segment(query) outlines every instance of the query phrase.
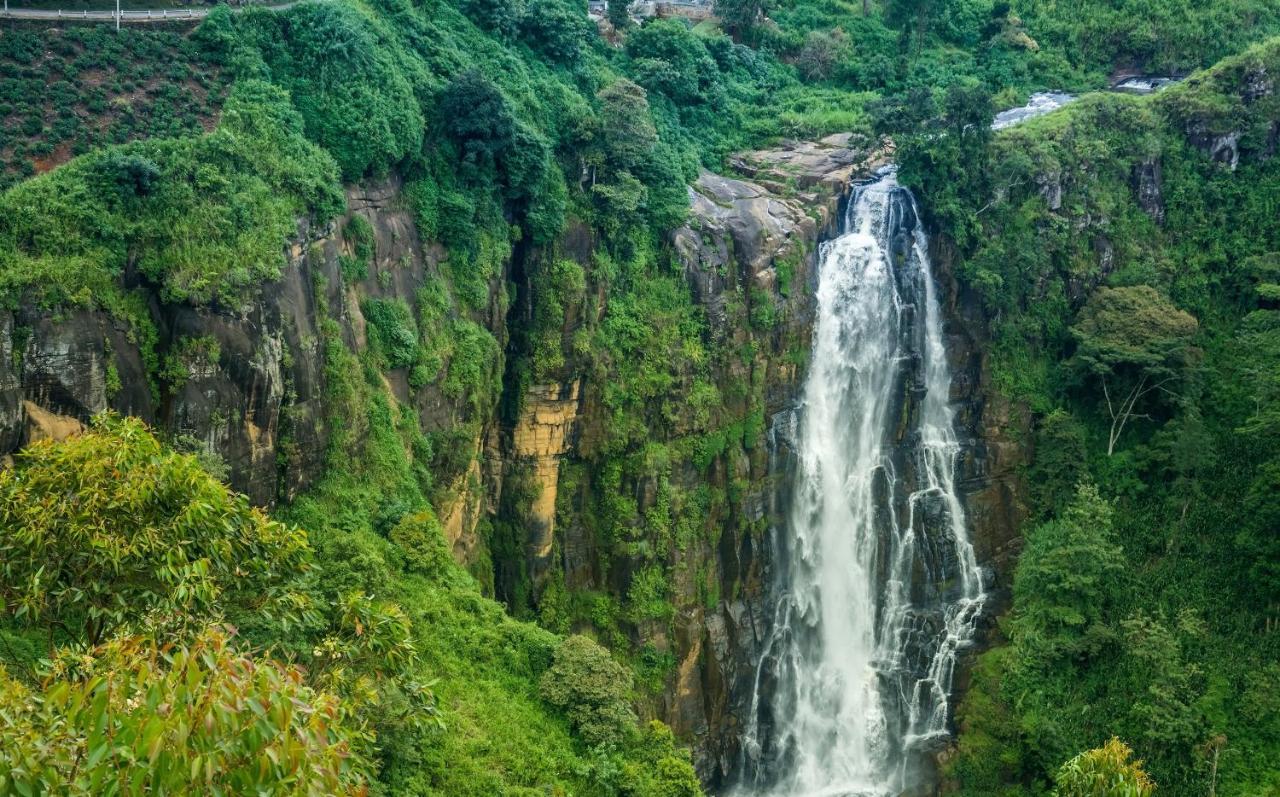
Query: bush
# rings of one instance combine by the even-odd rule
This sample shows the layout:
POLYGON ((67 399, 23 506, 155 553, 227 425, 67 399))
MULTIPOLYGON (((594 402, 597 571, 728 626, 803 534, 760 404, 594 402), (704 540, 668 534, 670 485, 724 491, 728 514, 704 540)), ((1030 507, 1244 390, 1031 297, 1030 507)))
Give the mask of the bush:
POLYGON ((338 794, 361 788, 369 764, 351 753, 356 733, 346 724, 347 711, 336 697, 306 687, 300 670, 237 652, 225 630, 210 626, 187 645, 162 644, 142 636, 117 639, 74 661, 74 672, 57 672, 35 696, 0 667, 0 794, 116 794, 129 796, 268 793, 282 795, 338 794))
POLYGON ((1103 747, 1082 753, 1064 764, 1055 775, 1055 797, 1147 797, 1155 792, 1155 785, 1141 768, 1142 762, 1131 760, 1132 750, 1118 739, 1113 737, 1103 747))
POLYGON ((104 417, 89 431, 62 443, 41 440, 20 452, 13 467, 0 472, 0 610, 17 621, 60 628, 74 642, 100 643, 116 628, 153 612, 162 618, 186 615, 205 616, 229 609, 283 612, 295 599, 293 583, 308 569, 310 552, 304 533, 274 521, 207 474, 195 457, 166 451, 139 420, 104 417))
POLYGON ((374 260, 376 253, 376 237, 371 223, 363 216, 356 214, 352 214, 343 228, 343 239, 350 246, 355 257, 366 265, 371 264, 374 260))
POLYGON ((591 22, 578 6, 568 0, 531 0, 525 12, 522 24, 522 37, 536 50, 558 65, 573 66, 580 60, 582 50, 593 29, 591 22))
POLYGON ((412 313, 406 303, 400 300, 367 299, 362 303, 361 308, 368 325, 369 339, 374 351, 384 358, 388 368, 408 368, 415 364, 419 355, 418 333, 412 313))
POLYGON ((439 581, 452 574, 456 568, 440 523, 431 508, 426 508, 401 520, 392 530, 388 538, 401 549, 405 559, 405 570, 439 581))
POLYGON ((572 725, 589 745, 620 745, 634 733, 636 718, 630 707, 629 699, 631 676, 628 670, 614 660, 606 649, 586 636, 574 635, 564 640, 554 654, 553 664, 540 680, 540 691, 544 699, 566 713, 572 725))

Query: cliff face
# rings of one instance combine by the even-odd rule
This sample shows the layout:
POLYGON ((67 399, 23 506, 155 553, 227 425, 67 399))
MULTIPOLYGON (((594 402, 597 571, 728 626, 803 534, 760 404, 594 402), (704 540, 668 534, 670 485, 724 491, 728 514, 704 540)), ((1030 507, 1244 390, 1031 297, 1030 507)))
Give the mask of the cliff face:
MULTIPOLYGON (((0 346, 6 355, 0 363, 0 443, 9 452, 28 442, 33 424, 29 407, 83 421, 106 410, 137 416, 174 437, 180 445, 212 455, 223 466, 230 485, 263 506, 291 500, 321 476, 331 432, 326 426, 327 375, 324 340, 329 335, 354 352, 368 348, 367 324, 360 306, 363 299, 409 299, 440 269, 441 248, 419 240, 411 216, 401 205, 396 181, 348 190, 349 217, 317 229, 302 221, 279 280, 261 285, 237 307, 163 303, 151 286, 138 282, 131 286, 145 307, 155 338, 102 309, 47 309, 29 306, 0 314, 0 346), (351 253, 342 230, 356 215, 370 222, 375 240, 366 278, 345 281, 340 258, 351 253)), ((386 373, 387 389, 401 402, 415 407, 424 432, 455 427, 467 416, 466 397, 449 398, 430 386, 411 397, 404 369, 386 373)), ((466 495, 459 496, 459 505, 442 508, 463 549, 475 521, 464 522, 466 495)), ((496 337, 504 334, 502 314, 496 306, 479 317, 496 337)), ((442 473, 447 484, 466 474, 442 473)))
MULTIPOLYGON (((780 527, 790 471, 772 442, 767 420, 795 406, 810 345, 819 243, 832 234, 851 183, 877 163, 845 135, 739 156, 732 165, 749 180, 703 173, 690 189, 691 216, 669 241, 671 256, 703 318, 709 345, 735 355, 716 359, 710 375, 729 413, 744 419, 705 462, 673 461, 663 479, 626 470, 616 489, 634 500, 637 518, 660 506, 668 493, 722 495, 693 516, 701 529, 664 560, 670 615, 628 618, 616 642, 664 661, 644 711, 661 717, 694 747, 698 771, 708 784, 720 784, 734 772, 760 648, 772 609, 769 532, 780 527)), ((417 309, 424 291, 447 277, 447 252, 420 236, 393 180, 348 190, 349 215, 323 228, 301 225, 280 280, 262 285, 237 307, 165 304, 151 287, 129 276, 155 330, 154 341, 104 310, 26 308, 0 313, 0 450, 11 451, 40 436, 62 436, 104 409, 135 415, 221 462, 231 485, 262 505, 291 500, 317 481, 329 460, 334 384, 325 349, 334 342, 355 353, 368 352, 374 331, 366 314, 370 302, 401 302, 417 309), (364 274, 343 273, 356 250, 347 233, 358 216, 369 223, 372 254, 364 274)), ((412 408, 421 432, 436 441, 431 497, 457 559, 495 578, 497 592, 517 610, 541 610, 548 588, 622 597, 635 589, 643 559, 606 550, 595 516, 601 489, 592 476, 612 463, 602 452, 607 374, 573 352, 573 332, 599 323, 611 300, 607 282, 588 280, 583 296, 562 309, 565 362, 542 381, 516 377, 509 366, 522 355, 514 342, 537 313, 532 254, 519 251, 488 281, 488 300, 467 310, 454 303, 433 324, 471 324, 498 343, 484 365, 501 394, 452 389, 443 378, 416 381, 410 368, 387 368, 380 376, 385 391, 401 408, 412 408), (499 551, 492 529, 506 522, 517 545, 499 551), (508 280, 518 298, 508 308, 508 280)), ((987 381, 982 345, 985 323, 975 303, 946 279, 948 341, 965 444, 964 487, 981 559, 992 566, 994 584, 1005 584, 1020 515, 1016 474, 1025 438, 1023 415, 996 398, 987 381)), ((598 248, 589 230, 573 225, 557 245, 557 256, 588 264, 598 248)), ((424 345, 446 375, 459 352, 435 341, 424 327, 424 345)), ((565 631, 588 627, 576 619, 565 631)))
POLYGON ((332 247, 331 230, 302 229, 280 281, 262 287, 256 296, 237 309, 162 304, 151 294, 145 301, 159 338, 159 354, 153 354, 132 327, 100 309, 48 310, 27 306, 0 314, 0 345, 7 354, 0 363, 0 439, 9 451, 27 442, 34 408, 83 421, 106 409, 136 416, 217 455, 225 464, 230 482, 262 505, 294 494, 316 476, 326 435, 319 406, 323 389, 323 364, 317 349, 321 317, 349 318, 334 260, 309 256, 311 246, 332 247), (156 357, 168 358, 163 376, 156 357), (200 340, 197 346, 182 347, 183 340, 200 340))

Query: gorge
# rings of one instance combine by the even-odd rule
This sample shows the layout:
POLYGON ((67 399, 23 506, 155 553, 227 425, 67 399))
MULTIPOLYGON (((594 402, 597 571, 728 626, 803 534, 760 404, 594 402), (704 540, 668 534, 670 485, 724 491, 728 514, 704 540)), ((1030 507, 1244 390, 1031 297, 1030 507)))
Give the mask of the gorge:
POLYGON ((1280 114, 1280 5, 1254 0, 866 0, 715 0, 692 18, 661 2, 650 19, 580 0, 306 0, 116 28, 90 19, 0 20, 0 794, 238 795, 392 797, 1274 797, 1280 789, 1280 114))

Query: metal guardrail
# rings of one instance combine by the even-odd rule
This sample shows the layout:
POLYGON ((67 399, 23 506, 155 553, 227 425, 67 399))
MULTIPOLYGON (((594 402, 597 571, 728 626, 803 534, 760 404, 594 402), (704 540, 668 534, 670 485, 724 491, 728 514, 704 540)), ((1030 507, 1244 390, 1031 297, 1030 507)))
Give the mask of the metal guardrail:
MULTIPOLYGON (((214 10, 215 6, 187 8, 101 10, 67 10, 20 8, 9 7, 7 1, 0 13, 0 19, 47 21, 89 21, 127 23, 139 23, 194 20, 202 19, 214 10)), ((251 3, 229 6, 233 12, 253 7, 271 10, 282 10, 298 4, 301 0, 277 4, 251 3)))
MULTIPOLYGON (((117 17, 117 12, 108 10, 59 10, 37 9, 5 9, 0 12, 0 18, 26 20, 69 20, 114 21, 117 17)), ((128 22, 200 19, 208 15, 209 9, 159 9, 155 10, 122 10, 119 14, 121 22, 128 22)))

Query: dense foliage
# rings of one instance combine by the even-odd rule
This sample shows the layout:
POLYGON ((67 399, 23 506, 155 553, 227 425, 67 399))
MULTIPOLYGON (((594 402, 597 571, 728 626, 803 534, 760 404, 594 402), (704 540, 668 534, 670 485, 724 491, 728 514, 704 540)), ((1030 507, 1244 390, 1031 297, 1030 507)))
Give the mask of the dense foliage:
POLYGON ((1117 735, 1133 747, 1161 793, 1271 794, 1279 787, 1273 763, 1280 741, 1275 722, 1275 553, 1274 476, 1280 456, 1270 421, 1276 396, 1270 387, 1276 352, 1272 280, 1280 183, 1271 149, 1278 102, 1272 89, 1258 91, 1257 77, 1280 66, 1280 45, 1272 40, 1148 99, 1100 95, 995 137, 982 179, 990 188, 970 197, 982 235, 965 237, 954 265, 992 318, 992 373, 1000 388, 1031 411, 1035 453, 1026 474, 1032 515, 1014 583, 1013 611, 1002 627, 1009 643, 984 655, 958 714, 962 729, 954 771, 968 794, 1035 793, 1050 786, 1066 758, 1117 735), (1233 137, 1235 152, 1222 152, 1223 137, 1233 137))
POLYGON ((0 794, 230 795, 265 792, 284 795, 348 794, 360 785, 359 769, 352 757, 344 709, 336 698, 307 687, 303 671, 236 652, 224 631, 211 627, 184 645, 123 636, 66 665, 74 671, 51 674, 38 695, 0 669, 0 709, 7 719, 0 729, 0 794))
POLYGON ((283 91, 258 80, 236 85, 224 108, 218 128, 200 137, 148 140, 95 152, 52 172, 20 184, 0 197, 0 299, 11 308, 23 300, 58 306, 81 304, 107 306, 129 316, 119 278, 129 264, 160 287, 165 299, 196 302, 235 301, 238 295, 265 280, 278 276, 284 263, 281 242, 295 230, 298 214, 332 215, 342 206, 336 171, 328 154, 303 138, 301 120, 283 91))
POLYGON ((65 785, 75 794, 120 793, 246 793, 328 794, 368 788, 379 794, 487 795, 525 788, 560 788, 640 795, 698 794, 692 767, 664 728, 640 729, 629 707, 627 678, 606 650, 579 636, 561 643, 552 633, 508 619, 455 564, 430 509, 403 518, 382 537, 370 531, 329 529, 315 536, 266 518, 203 471, 196 458, 163 448, 139 422, 106 419, 93 430, 63 443, 42 442, 22 452, 15 467, 3 472, 4 617, 0 624, 0 652, 10 671, 0 670, 1 794, 24 794, 65 785), (118 597, 98 611, 99 595, 118 597), (218 623, 237 619, 238 633, 218 623), (22 569, 39 556, 45 567, 22 569))
POLYGON ((138 422, 107 420, 103 432, 81 436, 61 446, 42 441, 25 449, 16 465, 0 472, 0 526, 6 530, 0 541, 0 606, 7 614, 59 634, 61 642, 84 641, 94 646, 120 629, 147 622, 180 622, 182 617, 229 613, 274 614, 282 620, 305 600, 292 592, 290 580, 306 568, 306 539, 300 532, 274 521, 209 477, 195 458, 166 451, 138 422))
MULTIPOLYGON (((243 792, 264 787, 284 793, 698 795, 690 759, 662 723, 641 724, 673 682, 675 626, 730 597, 712 562, 734 532, 760 542, 765 525, 741 511, 765 460, 766 347, 802 368, 806 346, 778 314, 795 262, 778 262, 776 290, 733 290, 717 323, 705 317, 666 241, 688 212, 687 183, 737 149, 841 132, 893 138, 902 180, 914 187, 962 289, 992 320, 988 356, 994 388, 1032 417, 1025 540, 1001 643, 977 661, 948 775, 964 794, 1127 794, 1275 794, 1280 740, 1275 610, 1280 594, 1280 246, 1276 224, 1277 44, 1252 49, 1151 99, 1091 93, 1063 112, 993 135, 989 117, 1038 89, 1096 90, 1122 70, 1188 73, 1280 31, 1276 4, 1258 0, 1057 3, 1032 0, 719 0, 716 20, 630 20, 611 5, 608 40, 567 0, 331 0, 275 10, 218 8, 195 30, 13 27, 0 37, 0 254, 0 306, 22 312, 101 311, 139 346, 156 406, 169 408, 192 374, 224 358, 215 337, 166 338, 176 305, 198 314, 251 315, 255 295, 292 261, 310 265, 316 330, 299 348, 323 363, 323 476, 266 516, 135 422, 106 419, 74 441, 33 445, 0 473, 0 760, 0 795, 67 788, 73 793, 243 792), (592 587, 560 568, 530 573, 527 538, 541 487, 532 462, 493 463, 494 440, 520 421, 531 386, 581 385, 584 411, 574 459, 561 466, 555 516, 593 550, 592 587), (456 565, 459 518, 474 503, 480 545, 456 565), (376 209, 362 189, 388 184, 398 199, 376 209), (211 688, 226 699, 212 708, 198 697, 211 688)), ((280 431, 279 471, 301 456, 286 417, 280 431)), ((122 389, 108 364, 107 393, 122 389)), ((569 561, 558 537, 550 558, 569 561)))

